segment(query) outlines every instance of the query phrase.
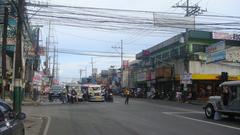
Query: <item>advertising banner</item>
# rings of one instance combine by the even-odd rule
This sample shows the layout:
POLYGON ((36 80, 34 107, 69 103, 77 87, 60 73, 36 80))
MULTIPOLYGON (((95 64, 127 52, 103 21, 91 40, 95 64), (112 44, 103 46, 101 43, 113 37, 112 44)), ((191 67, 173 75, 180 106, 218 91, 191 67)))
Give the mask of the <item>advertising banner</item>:
POLYGON ((32 80, 33 84, 37 85, 41 85, 42 81, 42 74, 39 72, 34 72, 34 75, 32 80))
POLYGON ((240 62, 240 47, 230 47, 232 48, 228 48, 226 51, 226 61, 235 62, 240 62))
POLYGON ((128 68, 129 66, 129 61, 127 60, 123 60, 123 68, 128 68))
POLYGON ((214 44, 213 44, 206 48, 207 60, 206 62, 208 63, 215 62, 223 60, 227 59, 226 58, 225 43, 224 41, 219 41, 221 42, 218 42, 214 44))
POLYGON ((234 34, 219 32, 213 32, 212 35, 213 40, 214 39, 218 39, 229 40, 240 41, 240 34, 234 34))
POLYGON ((182 75, 180 75, 180 83, 183 84, 192 84, 192 74, 190 73, 184 72, 184 74, 182 75))

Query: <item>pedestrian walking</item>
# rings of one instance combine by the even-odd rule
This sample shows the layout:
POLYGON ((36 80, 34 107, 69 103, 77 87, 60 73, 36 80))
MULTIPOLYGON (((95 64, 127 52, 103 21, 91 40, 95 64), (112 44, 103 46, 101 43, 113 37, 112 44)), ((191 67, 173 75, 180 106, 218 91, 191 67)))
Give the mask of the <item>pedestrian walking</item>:
POLYGON ((128 104, 129 102, 130 91, 126 88, 125 93, 126 99, 125 100, 125 104, 128 104))
POLYGON ((178 102, 181 102, 182 98, 182 92, 181 91, 177 91, 176 93, 176 97, 178 102))

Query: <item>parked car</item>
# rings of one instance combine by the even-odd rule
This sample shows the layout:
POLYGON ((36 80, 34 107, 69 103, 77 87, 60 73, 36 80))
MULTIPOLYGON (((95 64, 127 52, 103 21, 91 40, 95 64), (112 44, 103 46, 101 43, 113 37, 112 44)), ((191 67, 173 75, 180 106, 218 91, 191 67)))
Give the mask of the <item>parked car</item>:
POLYGON ((61 86, 59 86, 55 85, 57 86, 52 86, 52 87, 49 92, 49 101, 51 102, 55 100, 56 99, 63 100, 63 92, 61 86))
POLYGON ((27 116, 23 113, 21 113, 15 114, 12 109, 9 105, 2 101, 0 101, 0 134, 3 135, 25 135, 25 133, 23 121, 26 117, 27 116))
POLYGON ((210 95, 209 100, 205 106, 204 106, 206 118, 213 119, 216 112, 218 112, 221 114, 226 115, 232 118, 233 118, 236 116, 240 116, 240 81, 226 81, 228 82, 224 82, 219 85, 221 96, 211 96, 210 95))

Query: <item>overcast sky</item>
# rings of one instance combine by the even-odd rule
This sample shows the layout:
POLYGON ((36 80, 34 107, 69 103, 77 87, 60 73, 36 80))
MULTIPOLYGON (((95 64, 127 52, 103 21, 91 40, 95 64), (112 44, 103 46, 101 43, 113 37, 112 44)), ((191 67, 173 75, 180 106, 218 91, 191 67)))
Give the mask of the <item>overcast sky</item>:
MULTIPOLYGON (((111 46, 119 46, 120 40, 123 40, 123 43, 132 43, 130 44, 124 44, 124 52, 134 54, 139 52, 142 50, 157 44, 168 38, 174 35, 161 35, 153 37, 149 37, 148 34, 152 32, 150 31, 145 32, 139 31, 130 34, 126 32, 122 33, 101 31, 92 29, 84 29, 68 27, 58 26, 54 26, 54 33, 59 48, 66 48, 79 50, 96 51, 115 51, 111 46)), ((178 0, 48 0, 49 3, 56 4, 76 6, 87 7, 107 8, 118 9, 123 9, 155 11, 174 12, 183 13, 184 11, 180 9, 171 8, 178 0)), ((60 76, 61 80, 72 80, 69 78, 79 78, 79 70, 82 69, 88 68, 88 75, 91 75, 90 68, 91 56, 79 56, 75 55, 59 54, 60 72, 60 76)), ((240 2, 239 0, 190 0, 191 3, 199 2, 203 9, 207 9, 207 14, 232 15, 239 16, 240 12, 239 8, 240 2)), ((103 69, 106 69, 113 65, 120 68, 120 58, 105 58, 93 57, 94 61, 94 67, 98 67, 98 72, 103 69)), ((47 32, 46 28, 45 26, 42 31, 44 40, 47 32)))

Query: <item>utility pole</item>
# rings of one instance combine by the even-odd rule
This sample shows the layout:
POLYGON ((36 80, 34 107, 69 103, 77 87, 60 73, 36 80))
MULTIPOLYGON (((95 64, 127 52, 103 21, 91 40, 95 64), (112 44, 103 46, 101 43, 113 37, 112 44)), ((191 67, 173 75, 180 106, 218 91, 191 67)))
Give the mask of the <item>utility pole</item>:
POLYGON ((202 13, 208 11, 206 10, 201 9, 201 7, 197 4, 191 5, 189 4, 189 0, 185 0, 187 1, 183 3, 180 3, 181 1, 177 3, 173 6, 171 7, 176 8, 181 8, 185 10, 186 12, 185 16, 187 17, 190 16, 196 16, 202 14, 204 14, 202 13))
POLYGON ((121 44, 120 47, 114 46, 111 48, 115 49, 119 54, 120 52, 121 57, 120 55, 121 58, 121 60, 120 64, 121 62, 120 71, 120 90, 122 90, 123 78, 123 40, 121 40, 121 44), (119 53, 117 49, 120 49, 120 51, 119 53))
POLYGON ((16 47, 15 64, 15 81, 13 97, 13 109, 15 113, 17 113, 21 112, 21 105, 22 83, 22 48, 22 42, 23 24, 24 19, 23 17, 24 7, 23 3, 26 2, 23 0, 18 0, 18 11, 17 15, 18 17, 17 26, 16 43, 16 47))
POLYGON ((93 64, 93 58, 91 56, 91 62, 92 74, 92 78, 93 76, 93 66, 94 62, 93 64))
POLYGON ((123 79, 123 40, 121 40, 121 78, 120 87, 120 91, 122 91, 123 79))
POLYGON ((57 45, 56 52, 56 79, 59 80, 59 67, 58 54, 58 47, 57 45))
MULTIPOLYGON (((86 70, 80 69, 80 82, 82 82, 82 72, 87 70, 85 69, 86 70)), ((86 72, 85 71, 85 73, 86 73, 86 72)))
POLYGON ((51 32, 50 34, 51 30, 50 32, 51 28, 51 22, 49 21, 48 33, 48 37, 46 37, 46 54, 45 67, 48 78, 49 78, 50 74, 50 65, 49 62, 50 64, 49 52, 50 40, 51 32))
POLYGON ((56 51, 56 46, 54 46, 54 50, 53 59, 53 63, 52 74, 52 78, 51 83, 52 81, 51 85, 53 85, 53 83, 55 76, 55 66, 56 62, 55 64, 56 51))
MULTIPOLYGON (((199 3, 192 5, 189 4, 189 0, 186 0, 185 2, 181 4, 180 2, 181 2, 181 1, 175 4, 175 5, 171 7, 176 8, 181 8, 185 10, 186 12, 185 16, 187 17, 194 16, 194 24, 192 25, 196 25, 195 24, 195 16, 202 14, 204 13, 202 12, 206 12, 206 10, 202 10, 200 6, 197 4, 199 3)), ((188 44, 189 32, 189 28, 186 28, 185 37, 184 35, 185 43, 185 48, 186 52, 184 60, 184 66, 185 72, 189 73, 189 62, 188 64, 189 58, 189 48, 188 44)), ((187 89, 187 84, 184 84, 184 91, 188 90, 187 89)), ((194 26, 194 30, 195 28, 195 26, 194 26)))
MULTIPOLYGON (((92 76, 93 78, 94 74, 94 64, 97 63, 93 61, 93 56, 91 59, 90 65, 91 63, 92 76)), ((88 70, 86 69, 85 69, 86 71, 88 70)))
POLYGON ((7 35, 8 19, 8 9, 6 6, 4 9, 4 20, 3 24, 4 24, 3 28, 2 39, 2 86, 1 97, 4 101, 5 99, 5 90, 7 81, 6 78, 6 53, 7 39, 7 35))
MULTIPOLYGON (((187 17, 194 16, 194 21, 195 21, 195 15, 196 16, 202 14, 204 14, 202 13, 208 11, 206 10, 201 9, 201 7, 197 4, 199 3, 192 5, 189 4, 189 0, 184 1, 186 2, 181 3, 179 3, 183 1, 181 1, 177 3, 173 6, 171 7, 176 8, 180 8, 185 10, 186 12, 185 16, 187 17)), ((186 54, 184 62, 185 72, 189 72, 189 70, 188 63, 187 63, 189 55, 188 52, 189 52, 188 47, 189 49, 188 45, 189 29, 190 28, 186 28, 185 37, 184 35, 185 43, 185 47, 186 45, 185 51, 186 49, 186 54)), ((195 22, 194 23, 193 25, 195 25, 195 23, 195 22)), ((195 30, 195 27, 196 26, 194 26, 194 28, 195 30)))

